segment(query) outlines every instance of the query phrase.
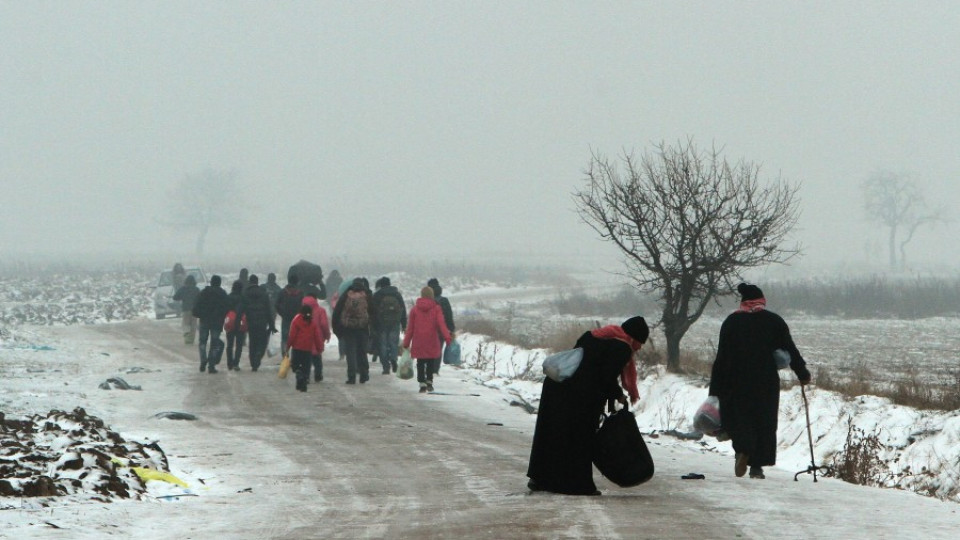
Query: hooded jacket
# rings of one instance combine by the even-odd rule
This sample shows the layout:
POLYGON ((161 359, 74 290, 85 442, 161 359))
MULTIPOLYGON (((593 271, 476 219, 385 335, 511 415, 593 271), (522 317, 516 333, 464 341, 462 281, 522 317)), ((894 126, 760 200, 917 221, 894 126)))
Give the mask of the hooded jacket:
POLYGON ((312 311, 312 322, 317 328, 321 336, 319 346, 310 351, 315 357, 324 351, 324 342, 328 341, 331 336, 331 332, 326 311, 319 304, 317 299, 311 296, 307 296, 302 299, 302 304, 310 306, 312 311))
POLYGON ((323 344, 323 337, 320 330, 315 320, 307 321, 303 316, 298 314, 292 321, 288 340, 289 348, 300 351, 309 351, 313 354, 318 348, 322 350, 323 344))
POLYGON ((435 359, 441 357, 442 349, 440 339, 441 334, 448 345, 451 341, 451 335, 445 323, 441 307, 432 298, 417 298, 416 303, 410 311, 403 343, 403 348, 410 348, 411 357, 419 359, 435 359))

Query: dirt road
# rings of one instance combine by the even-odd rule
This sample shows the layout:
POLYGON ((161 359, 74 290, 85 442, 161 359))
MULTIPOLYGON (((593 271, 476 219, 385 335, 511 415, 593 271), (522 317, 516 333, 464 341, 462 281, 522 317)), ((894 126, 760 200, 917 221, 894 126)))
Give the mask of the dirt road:
MULTIPOLYGON (((57 515, 60 525, 103 529, 147 523, 156 530, 152 537, 164 537, 163 521, 196 523, 195 535, 169 530, 169 536, 201 538, 732 538, 895 537, 902 533, 897 523, 881 520, 867 525, 848 519, 837 509, 857 507, 865 489, 833 481, 793 482, 790 472, 771 470, 765 482, 734 478, 729 458, 699 452, 664 439, 650 441, 658 472, 651 482, 634 489, 618 489, 597 475, 602 497, 571 497, 528 493, 525 475, 534 417, 507 403, 502 392, 468 382, 461 371, 445 367, 436 383, 438 395, 418 395, 415 383, 383 375, 375 367, 367 384, 345 385, 345 365, 326 354, 324 382, 311 385, 306 395, 293 390, 293 380, 277 380, 273 358, 257 373, 250 372, 244 355, 241 372, 198 373, 195 347, 178 343, 175 321, 141 321, 76 329, 114 351, 113 362, 148 363, 161 371, 139 375, 135 382, 145 387, 131 407, 129 394, 112 393, 101 406, 116 429, 158 438, 173 461, 204 480, 198 496, 173 504, 128 503, 87 507, 82 524, 57 515), (188 411, 201 417, 197 422, 157 421, 150 416, 160 410, 188 411), (703 472, 708 480, 680 480, 681 474, 703 472)), ((951 536, 959 520, 953 506, 923 500, 925 525, 912 528, 913 533, 926 538, 951 536)), ((871 502, 882 512, 896 513, 907 493, 871 495, 871 502)))

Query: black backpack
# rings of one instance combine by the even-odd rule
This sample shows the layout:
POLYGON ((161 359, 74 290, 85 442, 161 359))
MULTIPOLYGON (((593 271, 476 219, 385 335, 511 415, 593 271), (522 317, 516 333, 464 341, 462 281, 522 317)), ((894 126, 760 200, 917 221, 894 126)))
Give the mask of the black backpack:
POLYGON ((403 307, 400 301, 395 294, 386 294, 380 301, 378 307, 378 316, 381 323, 385 325, 398 325, 402 317, 403 307))
POLYGON ((281 293, 277 302, 277 313, 285 320, 292 320, 299 312, 303 298, 303 293, 298 289, 284 288, 281 293))

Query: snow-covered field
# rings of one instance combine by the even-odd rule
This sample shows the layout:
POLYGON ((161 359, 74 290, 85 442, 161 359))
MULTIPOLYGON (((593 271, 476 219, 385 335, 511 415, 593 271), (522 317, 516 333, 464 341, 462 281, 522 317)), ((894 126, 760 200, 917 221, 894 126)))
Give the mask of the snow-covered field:
MULTIPOLYGON (((105 483, 103 454, 119 459, 116 475, 136 497, 158 500, 193 494, 171 480, 140 480, 126 469, 136 465, 168 471, 189 484, 198 485, 187 460, 172 460, 170 465, 150 433, 111 432, 111 413, 129 406, 131 390, 99 390, 96 385, 103 379, 136 373, 146 366, 122 365, 109 372, 94 372, 88 367, 110 357, 109 344, 75 344, 63 339, 52 339, 44 324, 102 323, 119 318, 150 318, 148 289, 141 296, 91 282, 70 285, 71 300, 56 301, 56 292, 27 293, 44 287, 20 282, 16 294, 7 291, 3 297, 0 342, 0 406, 7 422, 35 417, 38 427, 48 426, 49 436, 21 437, 15 453, 7 443, 0 464, 23 460, 32 446, 34 454, 55 454, 46 465, 33 462, 33 468, 70 487, 65 498, 0 497, 0 516, 3 520, 36 519, 35 514, 10 514, 15 509, 83 505, 87 501, 118 499, 117 490, 95 489, 105 483), (103 426, 78 428, 85 418, 69 417, 76 405, 90 402, 94 391, 103 426), (16 304, 27 298, 41 298, 48 311, 33 309, 34 318, 22 320, 13 314, 29 312, 16 304), (125 455, 118 455, 117 447, 96 446, 97 441, 118 438, 125 455), (52 410, 63 410, 52 424, 47 417, 52 410), (70 303, 85 307, 71 311, 70 303)), ((879 444, 873 469, 877 485, 900 488, 960 503, 960 411, 943 412, 915 411, 872 396, 848 398, 812 387, 807 392, 817 464, 835 465, 851 433, 874 437, 879 444)), ((821 362, 833 366, 870 357, 896 371, 905 361, 947 371, 960 347, 960 322, 949 318, 921 321, 822 321, 803 319, 791 321, 797 343, 814 367, 821 362)), ((732 455, 730 443, 692 434, 692 415, 707 394, 703 381, 653 371, 641 383, 641 402, 633 409, 650 445, 684 446, 692 451, 732 455)), ((493 341, 484 335, 460 334, 465 363, 457 373, 482 386, 495 389, 520 410, 534 411, 539 397, 540 363, 548 351, 525 349, 493 341)), ((482 286, 472 284, 469 291, 451 287, 447 292, 458 313, 495 314, 507 304, 527 303, 523 309, 544 319, 557 319, 547 308, 552 293, 538 288, 482 286)), ((804 470, 810 463, 804 412, 798 386, 781 394, 778 467, 791 472, 804 470)), ((700 339, 707 348, 720 323, 709 318, 696 326, 685 344, 695 346, 700 339)), ((409 303, 415 298, 416 281, 397 275, 409 303)), ((142 289, 143 283, 131 278, 126 286, 142 289)))

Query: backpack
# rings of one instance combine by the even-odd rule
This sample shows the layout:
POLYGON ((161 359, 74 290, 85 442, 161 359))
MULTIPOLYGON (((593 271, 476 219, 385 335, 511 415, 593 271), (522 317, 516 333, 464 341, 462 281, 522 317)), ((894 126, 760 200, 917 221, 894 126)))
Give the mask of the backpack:
POLYGON ((277 302, 277 313, 285 320, 291 320, 297 315, 302 304, 303 294, 299 289, 284 288, 277 302))
POLYGON ((341 313, 341 321, 344 327, 350 329, 361 329, 366 328, 369 324, 369 315, 366 292, 360 291, 348 290, 345 298, 342 298, 338 301, 344 303, 343 309, 341 313))
POLYGON ((403 308, 399 300, 395 295, 387 294, 380 299, 378 306, 378 315, 380 322, 386 325, 398 325, 401 319, 403 308))
MULTIPOLYGON (((225 317, 223 327, 224 331, 228 332, 233 332, 236 326, 236 310, 229 310, 225 317)), ((246 315, 245 313, 241 318, 239 327, 239 331, 244 333, 248 331, 248 327, 246 315)))

